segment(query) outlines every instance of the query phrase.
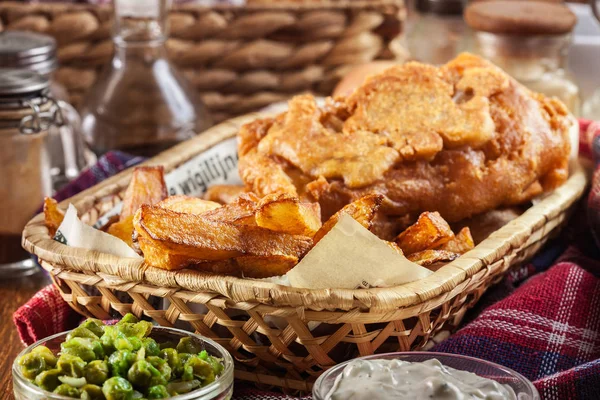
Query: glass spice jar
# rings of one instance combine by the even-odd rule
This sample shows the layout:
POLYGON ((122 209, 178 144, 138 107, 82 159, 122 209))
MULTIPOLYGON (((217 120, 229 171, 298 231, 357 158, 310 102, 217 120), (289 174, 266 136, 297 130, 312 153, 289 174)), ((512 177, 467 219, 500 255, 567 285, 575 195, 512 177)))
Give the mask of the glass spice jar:
POLYGON ((149 0, 142 2, 135 0, 114 0, 114 57, 102 75, 88 93, 81 110, 84 135, 91 149, 98 155, 110 150, 117 149, 136 155, 151 156, 175 144, 188 139, 212 125, 210 118, 198 96, 169 61, 166 52, 168 0, 149 0))
POLYGON ((79 132, 69 126, 69 113, 71 109, 61 107, 63 103, 50 96, 48 80, 35 72, 22 69, 0 69, 0 179, 2 183, 0 187, 0 277, 4 278, 28 275, 35 271, 35 266, 27 254, 21 247, 21 236, 23 228, 41 206, 44 197, 52 194, 55 182, 51 168, 56 165, 73 165, 75 144, 78 140, 79 132), (54 137, 61 137, 64 148, 57 152, 53 151, 54 137), (60 156, 64 159, 56 160, 60 156))
POLYGON ((0 33, 0 68, 17 69, 22 69, 35 72, 49 83, 49 96, 56 101, 61 110, 61 114, 65 123, 60 128, 52 129, 48 132, 47 145, 52 163, 49 170, 51 175, 54 189, 58 189, 72 179, 79 175, 80 171, 95 161, 95 157, 86 150, 79 132, 80 126, 80 121, 78 113, 68 102, 68 93, 62 85, 53 79, 53 75, 58 66, 56 51, 57 46, 55 39, 50 36, 37 33, 21 31, 5 31, 0 33), (75 134, 64 132, 72 129, 78 130, 75 134))
POLYGON ((465 9, 465 21, 474 31, 474 52, 490 60, 531 90, 561 99, 574 115, 580 115, 580 101, 579 88, 573 76, 567 68, 568 51, 571 41, 571 33, 576 23, 576 16, 565 6, 561 4, 527 1, 513 1, 500 0, 491 2, 474 2, 465 9))

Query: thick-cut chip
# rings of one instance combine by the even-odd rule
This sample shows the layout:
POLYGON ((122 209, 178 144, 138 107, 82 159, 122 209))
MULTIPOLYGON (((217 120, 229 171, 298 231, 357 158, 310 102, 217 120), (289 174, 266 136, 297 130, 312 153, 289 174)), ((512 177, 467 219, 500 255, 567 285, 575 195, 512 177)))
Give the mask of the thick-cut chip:
POLYGON ((233 258, 232 259, 213 261, 205 261, 190 265, 190 268, 204 272, 209 272, 211 273, 228 275, 239 276, 241 277, 241 272, 239 268, 233 258))
POLYGON ((256 215, 256 221, 257 225, 274 231, 283 232, 291 234, 308 236, 312 237, 318 231, 322 224, 321 222, 320 207, 318 203, 301 203, 299 199, 287 194, 272 194, 264 197, 258 204, 256 215))
POLYGON ((244 193, 237 198, 234 202, 204 213, 203 216, 210 220, 226 222, 230 222, 239 225, 249 225, 256 226, 255 216, 259 200, 253 193, 244 193))
POLYGON ((186 214, 178 213, 155 206, 142 205, 134 217, 134 227, 138 235, 138 243, 148 264, 160 268, 172 270, 181 268, 204 261, 212 261, 244 256, 271 256, 275 255, 301 257, 312 247, 312 240, 308 237, 275 232, 259 227, 212 220, 203 215, 186 214))
POLYGON ((273 276, 280 276, 285 274, 295 266, 298 264, 299 257, 287 255, 272 255, 268 256, 244 256, 235 258, 235 260, 244 277, 255 278, 265 278, 273 276))
POLYGON ((474 241, 470 231, 469 227, 464 227, 456 236, 450 240, 436 249, 440 250, 444 250, 456 253, 463 254, 470 250, 474 248, 474 241))
POLYGON ((47 196, 44 200, 44 204, 43 208, 45 224, 48 230, 51 237, 54 237, 55 233, 62 222, 64 218, 64 212, 58 208, 58 204, 57 201, 47 196))
POLYGON ((448 262, 460 257, 460 254, 444 250, 424 250, 407 256, 407 259, 413 262, 422 266, 430 266, 437 263, 442 262, 448 262))
POLYGON ((197 214, 202 214, 208 211, 221 207, 219 203, 214 202, 184 195, 176 195, 168 197, 157 204, 159 207, 182 213, 197 214))
POLYGON ((246 187, 241 185, 216 185, 210 187, 204 195, 203 198, 206 200, 216 202, 222 204, 228 204, 232 202, 238 198, 242 194, 247 192, 246 187))
POLYGON ((397 236, 395 241, 403 251, 405 255, 408 255, 429 249, 433 249, 446 243, 455 236, 454 234, 446 221, 441 216, 438 212, 424 212, 419 217, 416 223, 412 225, 397 236))
POLYGON ((348 214, 366 228, 370 229, 372 221, 376 212, 383 202, 384 196, 377 194, 370 194, 359 199, 345 206, 322 225, 322 226, 316 233, 313 238, 314 244, 318 243, 327 232, 329 232, 338 221, 342 213, 348 214))
POLYGON ((298 263, 298 258, 294 256, 275 255, 269 256, 244 256, 233 258, 226 260, 202 262, 192 265, 191 268, 207 272, 242 276, 250 278, 264 278, 284 275, 298 263))
POLYGON ((164 199, 168 196, 166 184, 164 180, 164 168, 161 166, 149 166, 145 167, 136 167, 134 171, 129 185, 125 193, 123 201, 123 207, 120 216, 120 220, 123 220, 130 216, 133 216, 142 204, 154 205, 164 199))
POLYGON ((132 233, 133 235, 133 216, 130 216, 122 220, 116 222, 110 225, 107 230, 107 233, 119 238, 125 242, 131 247, 133 246, 132 233))

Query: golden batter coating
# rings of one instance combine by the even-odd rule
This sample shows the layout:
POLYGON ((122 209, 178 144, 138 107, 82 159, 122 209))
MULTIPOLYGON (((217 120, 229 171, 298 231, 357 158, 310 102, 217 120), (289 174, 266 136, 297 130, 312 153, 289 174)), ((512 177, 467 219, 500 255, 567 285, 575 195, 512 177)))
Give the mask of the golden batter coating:
POLYGON ((544 191, 553 189, 564 182, 568 176, 569 140, 569 113, 563 104, 530 91, 489 62, 469 54, 462 54, 441 68, 412 62, 394 67, 369 79, 347 98, 329 99, 324 107, 318 107, 311 95, 297 96, 290 101, 289 110, 277 117, 253 122, 243 127, 239 136, 240 174, 248 188, 260 196, 278 192, 296 194, 320 204, 324 221, 345 205, 369 193, 385 195, 378 220, 382 225, 380 236, 387 237, 424 211, 438 211, 444 219, 453 222, 499 207, 522 203, 544 191))

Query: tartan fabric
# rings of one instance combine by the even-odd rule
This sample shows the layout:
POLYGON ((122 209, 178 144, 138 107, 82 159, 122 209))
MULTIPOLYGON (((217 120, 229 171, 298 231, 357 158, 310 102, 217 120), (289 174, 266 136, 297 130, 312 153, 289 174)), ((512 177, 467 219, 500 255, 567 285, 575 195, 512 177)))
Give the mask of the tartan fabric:
MULTIPOLYGON (((445 341, 435 346, 432 350, 467 355, 492 361, 516 370, 534 382, 544 399, 564 399, 571 398, 600 399, 600 374, 595 377, 587 368, 598 369, 600 360, 600 280, 579 265, 566 259, 556 264, 546 272, 538 274, 526 282, 511 295, 487 308, 472 321, 445 341), (580 387, 574 384, 578 375, 589 376, 590 384, 580 387)), ((589 261, 586 265, 596 272, 600 272, 600 263, 589 261)))
MULTIPOLYGON (((600 237, 600 172, 596 172, 590 193, 559 238, 552 241, 530 262, 510 272, 503 281, 486 292, 475 308, 467 313, 463 327, 445 341, 436 345, 432 350, 474 356, 501 364, 520 372, 534 382, 543 399, 552 400, 574 399, 591 400, 600 399, 600 278, 600 251, 592 237, 600 237)), ((66 304, 54 288, 46 287, 14 314, 14 321, 24 343, 29 344, 46 336, 74 327, 79 318, 66 304)), ((76 182, 58 194, 60 198, 65 198, 141 160, 132 159, 121 153, 109 153, 99 161, 98 165, 85 172, 76 182)), ((581 139, 580 155, 600 154, 600 123, 580 120, 581 139)), ((296 399, 309 400, 311 396, 293 397, 279 393, 260 391, 236 382, 234 400, 287 400, 296 399)))

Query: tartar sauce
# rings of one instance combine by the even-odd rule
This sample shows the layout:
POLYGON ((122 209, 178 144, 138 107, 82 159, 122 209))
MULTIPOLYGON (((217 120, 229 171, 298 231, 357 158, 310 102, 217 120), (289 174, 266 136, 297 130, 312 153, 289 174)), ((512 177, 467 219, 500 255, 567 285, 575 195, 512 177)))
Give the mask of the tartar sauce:
POLYGON ((398 360, 356 360, 349 363, 337 378, 332 388, 326 397, 326 400, 373 400, 377 399, 430 400, 469 400, 473 399, 498 400, 517 400, 515 393, 511 388, 490 379, 484 378, 472 373, 451 368, 443 365, 436 359, 432 359, 422 362, 409 362, 398 360))

